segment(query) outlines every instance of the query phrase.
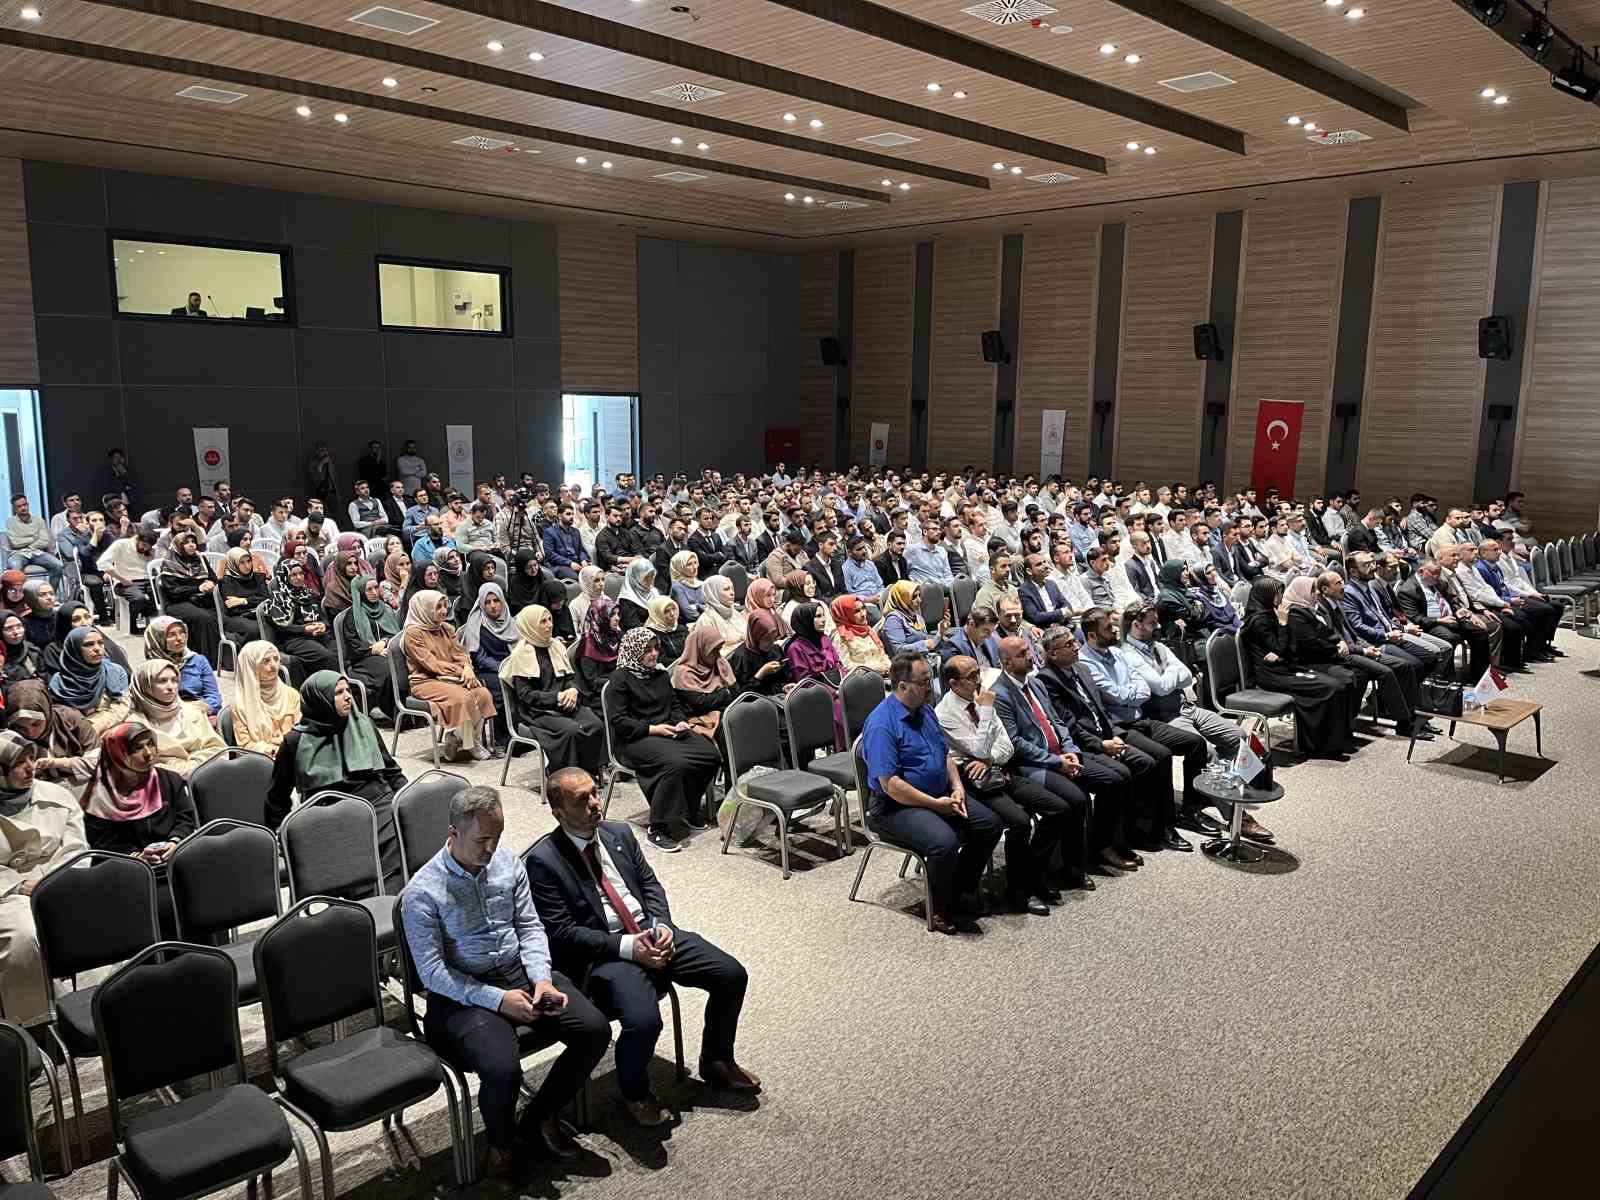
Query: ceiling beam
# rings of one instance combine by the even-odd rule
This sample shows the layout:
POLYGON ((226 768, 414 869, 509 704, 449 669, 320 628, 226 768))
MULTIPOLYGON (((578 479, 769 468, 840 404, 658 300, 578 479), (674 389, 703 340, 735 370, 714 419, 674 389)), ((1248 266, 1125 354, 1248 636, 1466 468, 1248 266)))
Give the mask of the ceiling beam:
POLYGON ((1058 68, 1038 60, 864 0, 768 0, 774 4, 959 65, 1178 136, 1241 155, 1245 154, 1245 138, 1241 132, 1140 96, 1058 68))
POLYGON ((213 27, 374 60, 384 64, 409 67, 447 78, 456 78, 744 140, 872 167, 876 170, 912 175, 989 191, 988 177, 730 120, 472 62, 321 27, 190 0, 84 0, 92 4, 213 27))
MULTIPOLYGON (((1003 149, 1051 163, 1070 165, 1102 175, 1109 171, 1105 157, 1065 145, 958 118, 797 72, 790 71, 537 0, 431 0, 435 4, 702 74, 944 135, 993 148, 1003 149)), ((1234 134, 1238 141, 1242 154, 1242 136, 1234 134)))
POLYGON ((567 145, 596 154, 603 153, 670 164, 707 174, 729 175, 886 204, 892 199, 882 192, 653 149, 382 96, 287 77, 43 35, 0 27, 0 45, 162 72, 214 82, 225 82, 293 97, 317 98, 352 108, 385 111, 475 131, 487 130, 522 138, 567 145))
POLYGON ((1409 132, 1407 109, 1248 31, 1178 0, 1110 0, 1114 4, 1158 24, 1371 117, 1402 132, 1409 132))

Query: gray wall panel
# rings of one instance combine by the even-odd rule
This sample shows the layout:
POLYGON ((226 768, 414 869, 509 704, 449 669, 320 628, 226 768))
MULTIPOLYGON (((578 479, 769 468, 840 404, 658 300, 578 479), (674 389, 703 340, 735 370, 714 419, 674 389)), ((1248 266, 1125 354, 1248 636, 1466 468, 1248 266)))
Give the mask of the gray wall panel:
MULTIPOLYGON (((351 498, 357 460, 365 454, 368 442, 374 439, 384 442, 386 452, 392 456, 398 449, 398 443, 391 451, 386 434, 387 402, 385 391, 374 387, 342 387, 299 390, 296 419, 305 444, 298 460, 302 471, 316 441, 326 441, 332 453, 338 481, 345 504, 351 498)), ((349 531, 348 513, 342 511, 334 515, 342 531, 349 531)), ((303 495, 308 483, 302 479, 295 488, 296 495, 303 495)), ((231 445, 230 450, 237 456, 238 450, 231 445)))
POLYGON ((510 223, 496 218, 382 205, 378 210, 378 248, 382 254, 501 266, 512 266, 510 223))
POLYGON ((106 224, 105 198, 101 172, 94 168, 67 164, 28 162, 24 164, 24 180, 27 212, 35 219, 54 223, 102 226, 106 224))
POLYGON ((207 407, 201 410, 195 405, 196 391, 187 387, 128 387, 123 390, 128 429, 126 450, 139 475, 148 508, 169 500, 178 483, 193 481, 196 471, 190 426, 225 422, 229 428, 234 490, 264 506, 272 495, 306 493, 300 442, 297 393, 293 388, 217 387, 205 391, 207 407))
POLYGON ((560 343, 560 325, 558 260, 555 231, 552 227, 522 224, 513 226, 511 233, 512 294, 510 298, 513 332, 518 337, 560 343))
POLYGON ((286 240, 284 220, 284 192, 211 182, 114 171, 105 172, 106 219, 111 228, 194 237, 281 244, 286 240))
POLYGON ((400 332, 383 334, 384 366, 387 386, 393 388, 510 389, 513 385, 512 342, 507 338, 438 333, 400 332))
POLYGON ((46 224, 29 220, 29 251, 35 313, 39 315, 64 314, 105 317, 111 314, 111 284, 106 235, 103 228, 46 224))
POLYGON ((40 316, 35 322, 41 378, 62 384, 119 386, 122 381, 119 365, 114 321, 101 317, 40 316))
POLYGON ((370 252, 295 247, 292 264, 297 302, 296 321, 303 326, 318 326, 349 329, 372 329, 378 322, 375 256, 370 252))
POLYGON ((384 379, 383 359, 380 334, 348 330, 300 329, 294 332, 294 358, 297 382, 303 388, 380 388, 384 379))
MULTIPOLYGON (((121 387, 97 386, 74 386, 53 383, 46 378, 40 389, 41 414, 46 430, 58 435, 45 437, 46 468, 52 492, 52 510, 58 497, 69 491, 89 488, 105 462, 106 451, 115 446, 124 446, 127 440, 121 387)), ((85 494, 85 505, 98 505, 99 497, 85 494)))
POLYGON ((291 330, 197 321, 177 322, 124 320, 116 322, 122 377, 125 385, 247 386, 284 387, 295 385, 291 330))
POLYGON ((298 247, 317 247, 371 255, 377 248, 377 214, 373 205, 362 202, 308 194, 284 193, 286 240, 298 247))

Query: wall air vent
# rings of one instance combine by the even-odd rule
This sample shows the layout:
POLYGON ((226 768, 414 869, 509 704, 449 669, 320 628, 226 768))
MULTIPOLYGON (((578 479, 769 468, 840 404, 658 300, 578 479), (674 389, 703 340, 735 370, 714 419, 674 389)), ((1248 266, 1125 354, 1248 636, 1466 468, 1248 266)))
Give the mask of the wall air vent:
POLYGON ((210 86, 200 85, 191 85, 176 93, 177 97, 218 104, 232 104, 246 97, 246 94, 210 86))
POLYGON ((685 103, 694 103, 723 96, 724 91, 689 82, 685 82, 654 90, 650 94, 685 103))
POLYGON ((844 210, 862 208, 868 207, 867 203, 862 201, 843 199, 825 203, 822 207, 835 210, 844 210))
POLYGON ((706 175, 680 170, 676 170, 655 175, 654 178, 665 180, 677 183, 683 183, 705 179, 706 175))
POLYGON ((486 151, 502 150, 513 145, 512 141, 479 135, 469 135, 453 140, 450 144, 486 151))
POLYGON ((1055 171, 1026 177, 1030 181, 1046 184, 1058 184, 1077 180, 1077 176, 1071 174, 1055 171))
POLYGON ((897 147, 917 142, 920 138, 897 132, 890 131, 856 139, 860 142, 887 148, 897 147))
POLYGON ((1356 130, 1332 131, 1319 130, 1305 136, 1306 140, 1315 144, 1330 146, 1345 145, 1370 140, 1370 136, 1356 130))
POLYGON ((400 35, 412 35, 438 24, 438 20, 384 6, 374 6, 348 19, 352 22, 400 35))
POLYGON ((1003 26, 1024 23, 1054 14, 1059 10, 1039 0, 986 0, 986 2, 973 5, 962 10, 966 14, 991 24, 1003 26))
POLYGON ((1205 71, 1199 73, 1159 80, 1160 85, 1182 93, 1190 93, 1230 86, 1237 82, 1233 79, 1213 71, 1205 71))

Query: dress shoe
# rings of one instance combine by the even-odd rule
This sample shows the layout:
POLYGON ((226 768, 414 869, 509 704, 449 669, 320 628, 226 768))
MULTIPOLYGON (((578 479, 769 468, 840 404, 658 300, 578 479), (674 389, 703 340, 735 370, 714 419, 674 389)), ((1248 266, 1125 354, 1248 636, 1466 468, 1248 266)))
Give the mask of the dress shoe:
POLYGON ((582 1147, 565 1123, 556 1118, 549 1118, 539 1125, 538 1140, 540 1146, 553 1157, 559 1161, 566 1163, 576 1162, 581 1157, 582 1147))
POLYGON ((1212 835, 1222 832, 1223 826, 1197 807, 1184 807, 1178 815, 1175 823, 1180 827, 1202 835, 1212 835))
POLYGON ((1134 870, 1138 865, 1133 858, 1125 856, 1110 848, 1101 851, 1099 862, 1106 867, 1118 870, 1134 870))
POLYGON ((930 919, 931 931, 951 936, 958 935, 961 931, 954 919, 936 913, 930 919))
POLYGON ((1071 890, 1093 891, 1097 889, 1097 885, 1094 879, 1087 874, 1082 877, 1077 879, 1072 879, 1067 882, 1067 887, 1071 890))
POLYGON ((1123 851, 1126 857, 1130 858, 1136 868, 1144 865, 1144 859, 1138 853, 1123 851))
MULTIPOLYGON (((1435 740, 1437 733, 1425 726, 1418 725, 1409 732, 1410 737, 1420 741, 1430 741, 1435 740)), ((1408 736, 1407 734, 1401 731, 1396 731, 1401 736, 1408 736)))
POLYGON ((1061 892, 1054 888, 1043 888, 1038 893, 1039 897, 1048 904, 1054 905, 1058 905, 1062 903, 1064 898, 1061 892))
POLYGON ((712 1062, 701 1062, 700 1067, 701 1078, 707 1083, 721 1090, 739 1093, 753 1093, 761 1091, 761 1082, 758 1076, 730 1060, 723 1060, 712 1062))
POLYGON ((1181 837, 1175 831, 1165 835, 1162 844, 1164 848, 1179 851, 1193 851, 1193 845, 1181 837))
POLYGON ((1271 831, 1261 825, 1252 817, 1247 814, 1242 818, 1241 829, 1241 836, 1250 840, 1266 844, 1273 844, 1275 839, 1271 831))
POLYGON ((513 1151, 490 1146, 485 1153, 482 1173, 485 1178, 498 1183, 507 1184, 514 1183, 520 1173, 517 1159, 513 1151))
POLYGON ((1555 658, 1559 658, 1566 657, 1566 652, 1551 645, 1549 648, 1549 653, 1555 658))
POLYGON ((636 1123, 646 1127, 655 1127, 668 1123, 672 1116, 655 1096, 651 1095, 642 1100, 625 1100, 625 1106, 636 1123))
POLYGON ((1043 901, 1031 896, 1020 896, 1009 898, 1008 903, 1014 912, 1043 916, 1049 916, 1051 910, 1043 901))

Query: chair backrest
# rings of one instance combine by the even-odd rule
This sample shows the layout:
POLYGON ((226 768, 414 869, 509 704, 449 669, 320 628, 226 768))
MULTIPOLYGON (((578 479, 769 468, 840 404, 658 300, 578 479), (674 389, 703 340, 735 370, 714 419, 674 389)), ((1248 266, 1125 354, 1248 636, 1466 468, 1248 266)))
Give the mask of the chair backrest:
POLYGON ((226 560, 226 553, 202 550, 200 553, 202 558, 207 564, 214 576, 221 570, 226 560))
POLYGON ((346 638, 353 636, 353 608, 346 608, 337 614, 332 623, 337 657, 341 674, 348 674, 348 662, 346 652, 346 638))
POLYGON ((841 685, 841 698, 846 740, 853 740, 863 727, 868 717, 888 693, 883 676, 867 667, 859 667, 846 675, 841 685))
POLYGON ((273 1075, 278 1075, 278 1044, 361 1014, 370 1014, 382 1024, 381 992, 377 969, 377 939, 374 918, 364 906, 341 899, 317 896, 298 902, 254 942, 253 953, 273 1075))
POLYGON ((615 601, 620 595, 624 580, 622 575, 612 572, 607 572, 604 577, 603 584, 604 595, 615 601))
POLYGON ((31 909, 47 979, 58 979, 123 962, 161 939, 157 911, 155 873, 149 865, 131 856, 90 849, 80 853, 39 881, 31 896, 31 909))
POLYGON ((1213 709, 1219 709, 1231 693, 1239 689, 1239 669, 1233 634, 1223 631, 1214 631, 1205 643, 1204 658, 1211 701, 1213 709))
POLYGON ((226 746, 237 749, 237 744, 232 705, 223 705, 218 714, 218 731, 226 746))
POLYGON ((329 791, 311 798, 290 812, 281 825, 278 834, 288 868, 291 900, 298 901, 308 896, 321 895, 356 899, 384 894, 379 856, 375 811, 369 803, 355 796, 329 791))
POLYGON ((728 753, 730 777, 736 781, 742 773, 757 765, 780 769, 784 767, 777 711, 769 699, 756 693, 745 693, 724 709, 722 721, 728 753))
POLYGON ((215 754, 194 771, 190 778, 190 790, 199 822, 203 824, 219 819, 230 819, 258 825, 266 825, 266 800, 273 776, 273 760, 262 753, 237 747, 225 734, 230 743, 228 748, 215 754))
POLYGON ((1244 640, 1244 629, 1232 636, 1235 667, 1240 690, 1254 687, 1254 670, 1243 644, 1244 640))
POLYGON ((125 1137, 119 1104, 123 1101, 195 1077, 234 1068, 240 1083, 245 1079, 237 1011, 237 971, 231 959, 217 948, 177 942, 160 942, 137 955, 98 987, 92 999, 92 1014, 100 1046, 114 1133, 119 1144, 125 1137))
POLYGON ((871 804, 871 789, 869 785, 867 768, 862 749, 862 739, 858 736, 852 741, 850 749, 856 789, 859 802, 856 806, 863 830, 874 840, 881 840, 880 834, 872 827, 870 812, 871 804))
POLYGON ((937 630, 937 626, 943 618, 946 602, 945 590, 940 584, 924 582, 920 584, 921 590, 921 607, 924 624, 931 634, 937 630))
POLYGON ((1568 539, 1562 538, 1557 544, 1564 579, 1569 578, 1575 573, 1571 544, 1568 539))
POLYGON ((26 1153, 32 1178, 41 1182, 44 1174, 32 1113, 29 1063, 31 1036, 16 1024, 0 1021, 0 1156, 3 1160, 26 1153))
POLYGON ((1544 587, 1551 583, 1543 550, 1536 545, 1532 550, 1530 556, 1535 587, 1544 587))
POLYGON ((1592 532, 1583 535, 1580 542, 1584 567, 1588 570, 1593 570, 1596 566, 1596 535, 1592 532))
POLYGON ((411 781, 396 793, 392 803, 392 815, 400 850, 403 878, 407 879, 445 844, 448 832, 448 812, 453 797, 469 785, 469 781, 460 775, 439 770, 429 770, 411 781))
POLYGON ((743 604, 747 593, 750 582, 748 573, 743 565, 735 560, 729 560, 723 564, 719 570, 722 575, 731 581, 736 603, 743 604))
POLYGON ((165 614, 165 600, 160 578, 165 566, 165 558, 152 558, 147 567, 147 577, 154 602, 159 613, 165 614))
POLYGON ((833 692, 818 679, 810 678, 798 684, 784 699, 785 718, 788 729, 791 758, 795 769, 803 769, 819 749, 830 751, 837 749, 834 719, 833 692))
POLYGON ((569 607, 582 593, 582 586, 580 582, 574 579, 564 581, 567 594, 569 607))
POLYGON ((280 898, 277 844, 272 832, 261 826, 227 818, 208 822, 180 844, 169 859, 168 875, 178 935, 181 940, 204 943, 212 936, 252 922, 276 916, 280 910, 280 898))
POLYGON ((264 601, 256 608, 255 613, 260 640, 265 641, 272 645, 277 646, 276 632, 266 613, 267 605, 264 601))
MULTIPOLYGON (((953 582, 951 599, 954 619, 957 624, 964 623, 967 614, 970 610, 981 587, 978 581, 971 579, 958 579, 953 582)), ((930 632, 938 622, 930 622, 930 632)))
POLYGON ((1559 555, 1553 542, 1545 542, 1543 549, 1544 563, 1549 582, 1557 583, 1562 581, 1563 575, 1559 555))
POLYGON ((608 761, 631 771, 631 767, 623 757, 619 756, 613 737, 612 728, 611 699, 611 690, 615 678, 608 679, 601 689, 601 698, 602 720, 604 726, 608 761))

